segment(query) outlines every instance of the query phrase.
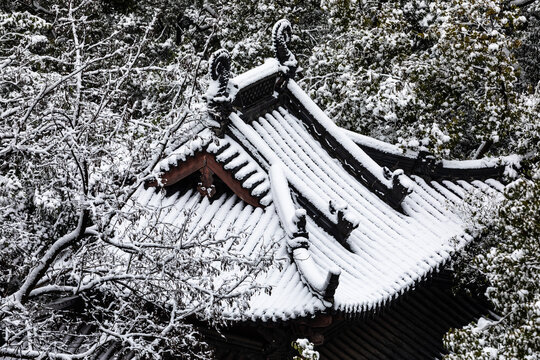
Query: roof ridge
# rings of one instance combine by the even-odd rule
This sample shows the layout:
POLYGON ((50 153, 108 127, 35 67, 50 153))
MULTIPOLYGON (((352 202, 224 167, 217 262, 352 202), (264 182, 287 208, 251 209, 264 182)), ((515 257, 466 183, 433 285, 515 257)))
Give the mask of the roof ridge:
POLYGON ((310 132, 329 153, 340 160, 344 168, 365 186, 394 209, 403 212, 401 205, 403 198, 410 192, 409 183, 402 171, 398 170, 392 172, 386 167, 380 165, 350 139, 342 136, 341 130, 315 103, 300 87, 297 83, 292 80, 288 82, 286 90, 290 100, 287 105, 293 111, 295 116, 305 124, 310 132))
POLYGON ((455 180, 472 178, 476 179, 501 178, 505 172, 506 166, 515 167, 519 160, 515 155, 495 157, 486 157, 479 159, 456 160, 436 159, 434 155, 426 151, 414 151, 401 149, 395 145, 364 135, 342 128, 342 132, 373 159, 382 166, 386 166, 392 169, 398 168, 402 169, 408 174, 417 175, 434 179, 450 179, 455 180))
POLYGON ((309 250, 309 234, 306 230, 306 210, 301 208, 297 209, 294 205, 291 195, 288 181, 284 171, 281 162, 276 162, 271 165, 269 173, 270 175, 271 189, 276 211, 288 237, 287 242, 287 248, 290 255, 295 263, 302 280, 315 295, 330 303, 325 305, 330 308, 337 287, 339 283, 339 277, 341 273, 341 269, 336 266, 331 267, 325 270, 321 269, 314 261, 309 250))

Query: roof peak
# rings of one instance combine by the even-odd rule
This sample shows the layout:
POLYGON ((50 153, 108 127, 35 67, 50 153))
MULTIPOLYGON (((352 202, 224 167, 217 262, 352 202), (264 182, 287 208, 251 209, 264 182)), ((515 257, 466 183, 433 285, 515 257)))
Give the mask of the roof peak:
POLYGON ((289 50, 288 45, 292 37, 292 28, 290 23, 287 19, 282 19, 275 23, 272 32, 272 39, 275 56, 280 65, 280 70, 284 76, 283 82, 287 82, 285 80, 294 78, 298 64, 294 54, 289 50))
MULTIPOLYGON (((229 121, 229 116, 232 111, 232 107, 238 87, 238 85, 230 81, 230 76, 231 60, 229 52, 223 48, 214 52, 209 59, 209 72, 211 80, 208 88, 204 96, 207 102, 210 116, 215 123, 212 124, 215 132, 218 137, 222 137, 229 121)), ((272 30, 272 44, 277 62, 271 64, 270 76, 274 74, 281 73, 277 80, 274 84, 274 88, 280 88, 284 86, 288 80, 294 78, 297 68, 297 61, 293 53, 289 50, 288 45, 292 37, 292 28, 290 22, 284 18, 276 22, 272 30)), ((246 84, 250 84, 257 80, 252 78, 246 84)))

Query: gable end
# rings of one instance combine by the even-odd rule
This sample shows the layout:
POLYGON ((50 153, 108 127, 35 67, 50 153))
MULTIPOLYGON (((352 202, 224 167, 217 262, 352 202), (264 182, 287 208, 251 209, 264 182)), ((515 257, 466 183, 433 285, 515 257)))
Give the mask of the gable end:
MULTIPOLYGON (((237 180, 233 175, 234 172, 226 170, 222 164, 215 159, 217 155, 203 151, 191 157, 169 170, 160 174, 160 181, 163 187, 168 187, 173 185, 190 175, 198 171, 201 171, 201 181, 198 187, 198 191, 204 196, 212 197, 214 194, 212 180, 213 175, 217 176, 241 199, 250 205, 264 208, 257 197, 254 196, 249 192, 261 182, 253 184, 250 188, 244 187, 241 181, 237 180)), ((147 183, 145 187, 158 187, 159 183, 156 179, 147 183)))

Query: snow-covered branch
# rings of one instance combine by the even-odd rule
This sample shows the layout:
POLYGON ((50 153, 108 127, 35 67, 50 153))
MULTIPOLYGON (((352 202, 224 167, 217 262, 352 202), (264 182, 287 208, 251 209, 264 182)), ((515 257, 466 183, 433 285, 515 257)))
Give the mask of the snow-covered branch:
POLYGON ((29 295, 37 283, 48 269, 60 253, 62 251, 67 247, 79 240, 84 236, 86 224, 88 220, 89 215, 87 210, 81 210, 78 223, 76 229, 58 239, 51 245, 43 256, 38 262, 37 266, 30 271, 20 289, 12 295, 13 301, 17 304, 23 304, 27 300, 29 295))

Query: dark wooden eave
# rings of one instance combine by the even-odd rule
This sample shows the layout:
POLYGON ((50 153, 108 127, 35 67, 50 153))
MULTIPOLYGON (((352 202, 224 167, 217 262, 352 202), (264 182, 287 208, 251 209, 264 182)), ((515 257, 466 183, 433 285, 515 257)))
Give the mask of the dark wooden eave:
MULTIPOLYGON (((250 205, 257 207, 264 207, 255 196, 251 195, 250 191, 242 186, 242 183, 236 179, 230 172, 224 169, 223 165, 218 162, 214 154, 202 151, 189 158, 173 167, 169 170, 161 174, 160 179, 163 187, 168 187, 173 185, 195 172, 200 171, 203 177, 208 177, 209 173, 217 176, 241 199, 250 205)), ((148 187, 156 187, 160 186, 157 180, 152 180, 145 185, 148 187)))

